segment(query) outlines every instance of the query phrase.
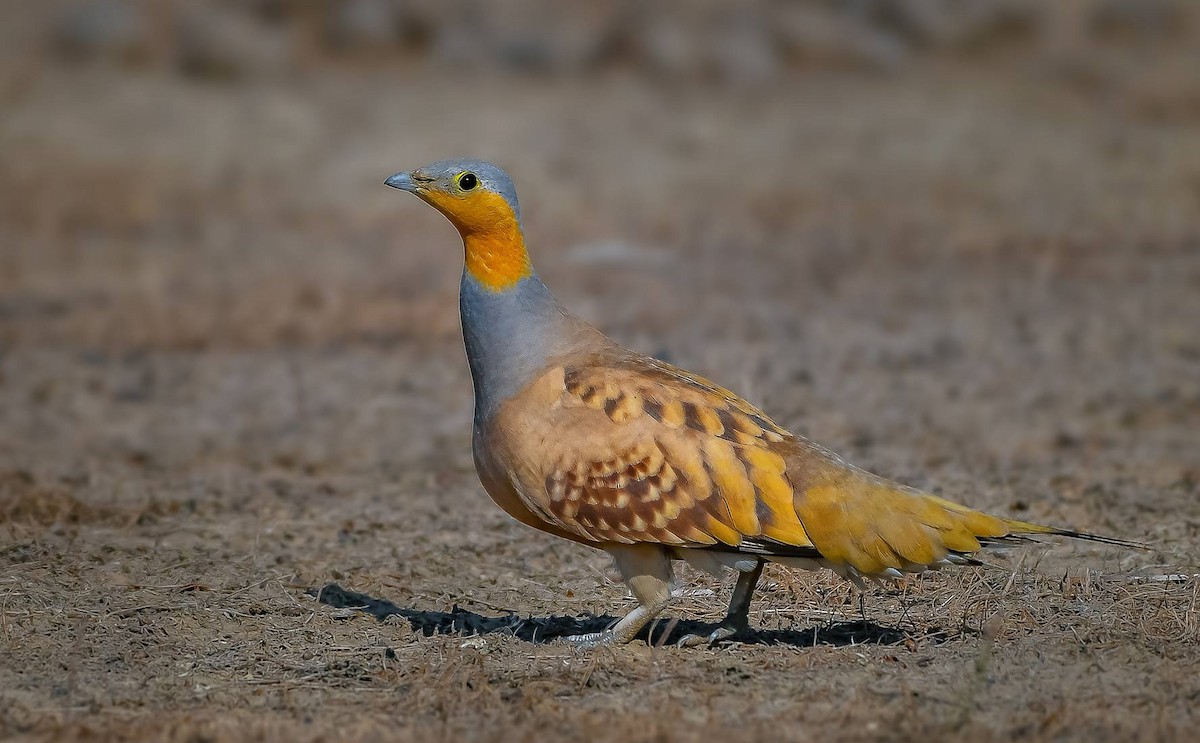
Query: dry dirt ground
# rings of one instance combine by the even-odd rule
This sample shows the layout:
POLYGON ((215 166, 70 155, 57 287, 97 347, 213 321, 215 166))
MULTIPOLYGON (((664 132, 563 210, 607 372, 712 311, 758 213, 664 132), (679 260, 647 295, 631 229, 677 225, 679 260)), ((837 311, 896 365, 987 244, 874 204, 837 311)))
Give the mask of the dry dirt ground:
MULTIPOLYGON (((941 61, 886 74, 818 70, 751 92, 699 83, 667 86, 619 72, 572 79, 343 68, 235 83, 180 81, 166 72, 50 67, 3 79, 0 165, 0 734, 21 739, 270 740, 1191 740, 1200 719, 1200 137, 1200 81, 1186 77, 1151 86, 1138 68, 1082 71, 1013 62, 1003 71, 941 61), (685 651, 669 641, 691 625, 660 625, 651 642, 579 653, 547 638, 604 623, 632 606, 603 555, 524 529, 493 507, 477 484, 469 454, 470 388, 455 315, 460 246, 451 228, 426 206, 380 185, 395 170, 466 152, 495 159, 515 173, 539 270, 566 303, 626 343, 714 377, 760 403, 780 421, 875 471, 999 513, 1148 542, 1145 554, 1090 544, 1049 543, 993 558, 993 567, 918 577, 862 593, 829 575, 768 570, 751 618, 761 631, 753 641, 685 651), (329 583, 375 598, 380 621, 355 605, 329 583)), ((711 622, 721 615, 731 584, 684 572, 688 595, 669 616, 711 622)))

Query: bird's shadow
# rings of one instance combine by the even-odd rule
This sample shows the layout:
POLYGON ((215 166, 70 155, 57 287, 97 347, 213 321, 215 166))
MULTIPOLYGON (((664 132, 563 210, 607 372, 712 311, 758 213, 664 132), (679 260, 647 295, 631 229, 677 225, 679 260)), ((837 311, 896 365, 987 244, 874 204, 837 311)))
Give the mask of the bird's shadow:
MULTIPOLYGON (((319 602, 338 609, 354 609, 383 621, 396 615, 405 619, 415 631, 427 636, 454 634, 467 636, 493 634, 505 634, 533 644, 549 643, 561 637, 602 631, 617 621, 618 616, 574 616, 523 617, 515 614, 485 616, 454 606, 450 612, 428 611, 400 607, 387 600, 347 590, 333 582, 319 588, 308 589, 306 593, 316 598, 319 602)), ((902 644, 909 636, 900 629, 882 626, 868 620, 835 622, 803 630, 753 630, 748 634, 733 638, 735 642, 758 645, 785 645, 798 647, 902 644)), ((672 644, 688 634, 707 635, 713 628, 712 624, 692 620, 660 621, 641 631, 639 638, 646 641, 652 632, 654 644, 672 644), (669 630, 665 639, 660 633, 669 630)), ((924 636, 935 640, 943 634, 935 632, 924 636)))

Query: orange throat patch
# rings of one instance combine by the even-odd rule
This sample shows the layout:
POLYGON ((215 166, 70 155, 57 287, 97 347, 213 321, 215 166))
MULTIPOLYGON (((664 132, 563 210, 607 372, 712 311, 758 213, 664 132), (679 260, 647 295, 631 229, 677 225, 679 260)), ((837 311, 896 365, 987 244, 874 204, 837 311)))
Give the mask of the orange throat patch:
POLYGON ((509 289, 533 273, 520 228, 514 220, 510 229, 464 234, 465 262, 466 270, 488 290, 497 292, 509 289))
POLYGON ((486 191, 475 192, 465 197, 455 196, 432 190, 419 192, 419 196, 443 213, 458 230, 464 241, 466 270, 489 291, 498 292, 510 289, 522 279, 532 275, 532 267, 525 245, 521 225, 511 207, 501 195, 486 191))

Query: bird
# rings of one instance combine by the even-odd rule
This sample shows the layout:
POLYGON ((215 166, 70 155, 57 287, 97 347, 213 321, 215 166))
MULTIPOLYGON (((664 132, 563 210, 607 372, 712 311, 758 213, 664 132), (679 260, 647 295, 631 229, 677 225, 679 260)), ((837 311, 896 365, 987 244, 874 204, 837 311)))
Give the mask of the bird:
POLYGON ((558 537, 608 552, 638 605, 606 629, 564 638, 579 649, 629 642, 678 595, 672 564, 679 561, 718 576, 733 570, 738 575, 725 617, 707 634, 689 634, 677 642, 684 646, 713 644, 749 633, 750 602, 766 562, 808 570, 828 569, 863 588, 865 579, 885 580, 956 565, 980 565, 980 550, 1026 542, 1040 536, 1063 536, 1134 548, 1138 543, 988 514, 862 470, 823 446, 783 428, 755 405, 700 375, 624 347, 562 307, 534 270, 522 230, 521 211, 512 178, 497 165, 478 159, 448 159, 387 177, 385 185, 412 193, 446 217, 459 232, 465 249, 459 307, 466 354, 474 390, 472 450, 479 481, 494 502, 518 522, 558 537))

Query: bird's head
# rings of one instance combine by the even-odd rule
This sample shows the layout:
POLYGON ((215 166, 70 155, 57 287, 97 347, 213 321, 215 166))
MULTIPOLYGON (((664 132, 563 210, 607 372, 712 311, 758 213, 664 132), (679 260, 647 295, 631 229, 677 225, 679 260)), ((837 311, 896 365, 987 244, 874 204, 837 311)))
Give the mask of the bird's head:
POLYGON ((398 173, 385 180, 386 185, 413 193, 446 216, 465 237, 469 234, 505 229, 520 220, 520 210, 512 180, 501 168, 486 161, 471 159, 455 159, 440 161, 411 171, 398 173))
POLYGON ((386 179, 385 185, 413 193, 443 214, 458 230, 464 241, 467 271, 489 289, 498 291, 510 288, 523 278, 532 274, 520 224, 520 209, 512 180, 501 168, 489 162, 473 159, 454 159, 439 161, 411 171, 397 173, 386 179))

